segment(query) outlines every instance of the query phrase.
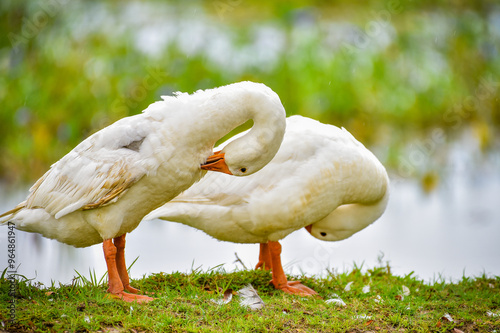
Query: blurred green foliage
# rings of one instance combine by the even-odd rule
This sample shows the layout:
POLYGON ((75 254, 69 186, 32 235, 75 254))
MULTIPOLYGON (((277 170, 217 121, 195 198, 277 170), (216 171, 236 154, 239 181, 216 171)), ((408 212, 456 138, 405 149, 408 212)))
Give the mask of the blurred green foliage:
POLYGON ((161 95, 179 91, 191 92, 243 80, 264 82, 280 95, 288 115, 299 114, 344 127, 366 145, 386 147, 385 163, 397 167, 397 157, 406 141, 415 137, 425 137, 430 130, 440 128, 452 136, 468 125, 475 128, 482 145, 487 148, 500 122, 500 6, 493 1, 408 1, 404 0, 368 1, 278 1, 274 2, 238 0, 169 2, 151 0, 142 2, 45 0, 41 1, 4 0, 0 4, 0 132, 0 178, 11 182, 32 181, 87 136, 120 118, 140 112, 161 95))

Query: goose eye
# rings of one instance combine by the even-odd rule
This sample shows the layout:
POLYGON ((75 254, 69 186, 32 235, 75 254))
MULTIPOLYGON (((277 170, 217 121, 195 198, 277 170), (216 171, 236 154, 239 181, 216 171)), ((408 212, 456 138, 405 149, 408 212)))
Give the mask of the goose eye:
POLYGON ((321 232, 320 235, 324 237, 327 235, 326 232, 321 232))
POLYGON ((243 173, 244 173, 248 170, 246 168, 242 168, 239 170, 243 173))

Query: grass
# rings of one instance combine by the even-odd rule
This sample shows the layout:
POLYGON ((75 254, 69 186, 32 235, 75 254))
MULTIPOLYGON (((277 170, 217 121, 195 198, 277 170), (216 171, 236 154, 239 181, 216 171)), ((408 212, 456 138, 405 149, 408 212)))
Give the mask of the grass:
POLYGON ((89 279, 78 274, 71 285, 45 286, 34 283, 23 277, 17 279, 16 306, 16 322, 10 322, 10 281, 3 276, 0 282, 0 331, 19 332, 73 331, 78 332, 240 332, 398 332, 500 332, 500 277, 463 277, 461 281, 453 283, 440 280, 427 284, 413 275, 399 276, 392 275, 388 266, 363 271, 356 267, 350 272, 336 274, 330 272, 323 278, 302 276, 290 278, 298 279, 318 292, 321 297, 302 297, 286 294, 273 288, 269 283, 271 277, 269 272, 250 270, 226 272, 219 267, 208 271, 194 270, 189 274, 176 272, 171 274, 158 273, 133 281, 133 285, 154 294, 155 300, 147 304, 128 303, 108 297, 104 280, 99 281, 94 272, 89 279), (264 309, 253 311, 240 305, 236 291, 251 283, 265 303, 264 309), (219 305, 212 301, 221 299, 226 288, 232 288, 234 296, 228 304, 219 305), (327 303, 336 294, 345 302, 345 306, 327 303), (451 322, 445 318, 446 313, 453 318, 451 322), (410 294, 403 293, 407 287, 410 294), (345 289, 350 281, 350 290, 345 289))

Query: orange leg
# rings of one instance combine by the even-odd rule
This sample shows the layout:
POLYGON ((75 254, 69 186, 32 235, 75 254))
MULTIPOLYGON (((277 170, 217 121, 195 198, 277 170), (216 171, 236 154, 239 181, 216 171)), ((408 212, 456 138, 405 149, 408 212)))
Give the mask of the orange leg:
POLYGON ((279 242, 269 241, 268 244, 269 254, 270 252, 272 275, 272 282, 276 289, 280 289, 287 293, 300 295, 303 296, 318 295, 315 291, 301 284, 300 281, 287 281, 286 276, 282 267, 280 255, 281 255, 281 246, 279 242))
POLYGON ((136 294, 137 294, 141 291, 131 286, 126 266, 125 259, 124 251, 125 247, 125 234, 114 239, 114 244, 117 250, 116 257, 116 265, 120 279, 123 285, 124 290, 136 294))
POLYGON ((260 243, 259 261, 256 266, 255 269, 259 269, 259 268, 263 269, 270 270, 272 266, 270 253, 269 251, 269 247, 267 243, 260 243))
MULTIPOLYGON (((123 261, 123 265, 125 265, 124 258, 119 260, 117 259, 118 251, 117 247, 113 243, 111 239, 103 240, 103 248, 108 271, 108 292, 128 302, 133 302, 135 301, 139 303, 146 302, 153 300, 153 298, 147 296, 131 294, 124 292, 124 287, 119 271, 117 267, 117 262, 121 260, 123 261)), ((128 274, 126 274, 126 268, 125 272, 128 282, 128 274)))

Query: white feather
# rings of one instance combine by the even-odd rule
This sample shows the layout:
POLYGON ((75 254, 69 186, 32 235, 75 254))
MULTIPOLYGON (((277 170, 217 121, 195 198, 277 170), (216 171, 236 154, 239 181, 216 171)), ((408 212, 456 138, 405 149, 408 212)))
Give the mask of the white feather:
POLYGON ((266 305, 265 304, 251 284, 249 284, 244 288, 243 288, 237 292, 240 298, 240 305, 248 307, 252 310, 258 310, 264 307, 266 305))

